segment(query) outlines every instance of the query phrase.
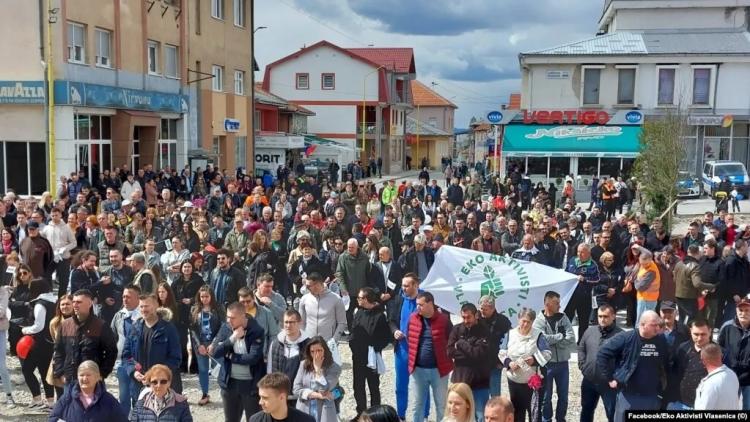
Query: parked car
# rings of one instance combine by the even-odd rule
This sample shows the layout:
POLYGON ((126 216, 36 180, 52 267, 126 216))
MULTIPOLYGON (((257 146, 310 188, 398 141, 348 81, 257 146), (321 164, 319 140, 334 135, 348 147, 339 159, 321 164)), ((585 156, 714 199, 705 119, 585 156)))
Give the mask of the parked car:
POLYGON ((318 159, 310 159, 304 161, 305 170, 305 174, 309 176, 321 177, 329 179, 329 164, 327 161, 318 159))
POLYGON ((699 198, 702 194, 702 183, 698 177, 686 171, 680 171, 679 174, 677 184, 677 197, 682 199, 695 198, 699 198))
POLYGON ((711 198, 719 185, 726 176, 735 188, 742 193, 746 196, 750 189, 750 179, 744 164, 738 161, 720 160, 715 161, 709 161, 704 164, 702 177, 703 189, 711 198))

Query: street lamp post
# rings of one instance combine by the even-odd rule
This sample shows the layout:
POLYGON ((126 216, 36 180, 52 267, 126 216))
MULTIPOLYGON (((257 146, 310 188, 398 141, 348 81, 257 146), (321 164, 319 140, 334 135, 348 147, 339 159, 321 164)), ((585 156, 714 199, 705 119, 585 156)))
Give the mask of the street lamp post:
MULTIPOLYGON (((260 30, 268 28, 265 26, 261 26, 254 28, 251 38, 251 47, 250 68, 251 72, 250 101, 250 117, 252 124, 247 126, 253 128, 248 134, 249 142, 251 143, 253 152, 252 156, 254 157, 255 151, 255 133, 256 129, 255 124, 255 73, 254 45, 255 33, 260 30)), ((255 171, 254 160, 253 163, 253 174, 255 171)), ((246 169, 249 167, 246 163, 246 169)), ((251 17, 255 15, 252 13, 251 17)))
POLYGON ((48 1, 47 43, 46 68, 47 90, 47 107, 48 143, 49 165, 49 191, 54 198, 57 194, 56 173, 55 131, 54 86, 54 68, 52 46, 52 26, 57 20, 57 13, 59 9, 51 7, 51 1, 48 1))
MULTIPOLYGON (((382 65, 374 70, 366 74, 363 79, 363 99, 362 103, 361 124, 361 129, 362 133, 361 140, 361 145, 362 151, 365 151, 366 123, 365 122, 366 116, 365 112, 366 106, 366 82, 368 77, 372 74, 377 72, 386 66, 382 65)), ((356 157, 356 141, 355 143, 355 159, 356 157)))

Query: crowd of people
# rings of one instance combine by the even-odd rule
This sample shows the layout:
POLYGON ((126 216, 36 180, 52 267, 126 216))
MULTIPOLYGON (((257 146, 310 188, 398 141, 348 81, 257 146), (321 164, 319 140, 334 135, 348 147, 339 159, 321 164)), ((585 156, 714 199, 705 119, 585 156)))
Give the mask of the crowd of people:
MULTIPOLYGON (((527 178, 517 170, 484 184, 472 169, 456 169, 444 190, 424 166, 418 182, 390 180, 382 185, 348 175, 343 182, 289 172, 271 183, 215 169, 155 172, 150 165, 133 173, 126 166, 101 173, 93 184, 81 172, 62 179, 57 197, 21 198, 9 192, 0 203, 3 276, 0 298, 0 351, 18 357, 30 396, 29 411, 50 412, 51 420, 96 420, 101 414, 118 421, 191 420, 191 406, 221 400, 225 419, 338 421, 342 396, 352 393, 360 421, 378 415, 413 421, 426 420, 434 403, 436 421, 567 420, 571 354, 576 351, 581 374, 581 421, 590 421, 601 397, 608 419, 621 421, 629 409, 750 409, 750 268, 747 258, 750 227, 738 228, 731 213, 707 214, 683 235, 671 235, 660 220, 612 211, 596 197, 588 213, 568 194, 556 201, 554 189, 521 187, 527 178), (489 295, 460 307, 461 324, 454 325, 430 292, 419 288, 444 244, 548 265, 576 275, 579 284, 563 310, 559 292, 546 292, 543 309, 524 309, 512 322, 489 295), (380 376, 386 371, 382 350, 394 346, 395 410, 381 405, 380 376), (202 396, 190 401, 182 393, 182 376, 197 371, 202 396), (343 344, 351 349, 352 386, 340 383, 343 344), (113 374, 118 384, 117 399, 107 392, 103 380, 113 374), (509 399, 501 395, 501 372, 506 371, 509 399), (209 397, 210 383, 217 383, 222 397, 209 397), (627 320, 618 326, 615 312, 624 308, 627 320)), ((15 407, 6 356, 1 355, 0 372, 7 405, 15 407)))

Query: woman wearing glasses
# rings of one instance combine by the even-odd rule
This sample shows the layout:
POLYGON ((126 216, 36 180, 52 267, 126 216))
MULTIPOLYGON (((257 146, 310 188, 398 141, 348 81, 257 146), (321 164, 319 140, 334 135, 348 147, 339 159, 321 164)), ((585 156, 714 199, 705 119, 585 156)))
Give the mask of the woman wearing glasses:
POLYGON ((149 388, 141 394, 141 398, 137 402, 130 416, 130 422, 137 422, 165 420, 177 422, 192 422, 193 420, 186 397, 179 394, 171 388, 172 376, 172 371, 166 365, 158 364, 150 368, 144 376, 144 382, 149 388))
POLYGON ((10 346, 10 354, 15 357, 16 349, 16 345, 21 337, 21 325, 25 325, 30 311, 30 296, 29 286, 33 277, 32 272, 29 266, 25 264, 20 264, 17 268, 13 287, 8 306, 11 311, 11 315, 10 326, 8 334, 10 346))
POLYGON ((122 422, 127 421, 127 417, 122 410, 120 404, 114 396, 107 392, 100 374, 99 366, 96 362, 90 360, 80 363, 77 372, 77 383, 72 384, 66 393, 56 403, 50 415, 50 420, 79 421, 99 421, 122 422))

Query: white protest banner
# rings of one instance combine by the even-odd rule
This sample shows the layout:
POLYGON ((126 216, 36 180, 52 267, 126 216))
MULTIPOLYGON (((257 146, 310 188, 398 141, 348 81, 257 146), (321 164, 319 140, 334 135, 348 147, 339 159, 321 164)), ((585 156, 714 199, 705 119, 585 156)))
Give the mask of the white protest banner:
POLYGON ((524 307, 539 311, 543 306, 543 297, 546 292, 551 290, 561 294, 561 309, 565 308, 577 285, 576 275, 541 264, 516 260, 503 256, 443 245, 436 254, 434 263, 427 277, 420 285, 420 289, 428 291, 434 295, 436 304, 443 309, 454 314, 459 314, 462 303, 478 303, 481 296, 488 295, 496 296, 496 309, 511 319, 524 307))

